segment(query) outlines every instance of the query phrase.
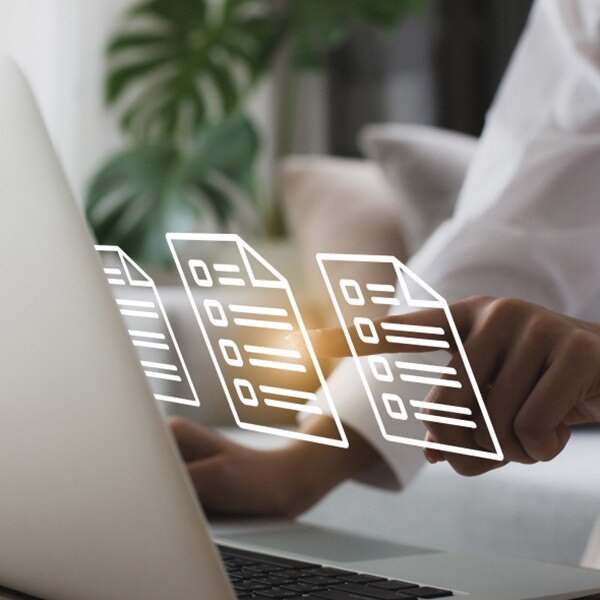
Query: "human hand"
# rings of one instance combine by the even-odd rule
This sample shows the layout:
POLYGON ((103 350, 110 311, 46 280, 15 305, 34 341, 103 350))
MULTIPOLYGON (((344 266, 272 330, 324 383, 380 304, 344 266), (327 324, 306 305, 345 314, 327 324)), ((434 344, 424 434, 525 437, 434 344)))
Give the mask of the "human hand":
MULTIPOLYGON (((505 457, 504 463, 428 449, 425 454, 431 463, 446 459, 456 471, 464 475, 478 475, 511 461, 526 463, 551 460, 563 450, 570 437, 570 425, 598 420, 600 413, 600 327, 555 313, 538 306, 514 299, 482 297, 474 297, 452 304, 450 308, 505 457)), ((442 312, 436 309, 389 317, 375 323, 381 342, 375 345, 363 343, 354 329, 350 327, 350 334, 358 354, 398 353, 398 345, 387 342, 380 326, 383 321, 417 325, 444 326, 442 312)), ((483 427, 475 430, 445 427, 428 422, 429 439, 445 444, 493 451, 483 427)), ((335 328, 308 332, 318 355, 325 356, 347 356, 349 348, 342 330, 335 328)), ((464 380, 461 391, 436 386, 429 394, 427 400, 433 403, 472 406, 476 400, 464 380)), ((460 360, 452 339, 447 338, 452 356, 449 366, 458 366, 460 360)), ((431 351, 422 347, 406 344, 401 347, 404 352, 431 351)))
MULTIPOLYGON (((181 418, 172 418, 169 423, 195 489, 202 504, 207 512, 244 515, 294 517, 311 507, 339 483, 364 468, 377 459, 377 454, 363 439, 351 430, 347 431, 351 446, 348 450, 304 442, 291 442, 282 449, 270 451, 252 449, 238 444, 211 430, 181 418)), ((328 437, 338 432, 330 418, 320 417, 307 424, 303 430, 313 434, 328 437)))

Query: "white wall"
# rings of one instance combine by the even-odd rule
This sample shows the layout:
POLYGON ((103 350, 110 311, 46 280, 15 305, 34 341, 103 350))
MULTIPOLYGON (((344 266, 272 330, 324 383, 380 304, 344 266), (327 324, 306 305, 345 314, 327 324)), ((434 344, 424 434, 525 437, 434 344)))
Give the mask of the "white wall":
MULTIPOLYGON (((17 59, 29 78, 75 194, 80 198, 91 175, 108 153, 120 144, 115 115, 109 113, 103 103, 103 77, 105 73, 104 49, 108 38, 121 12, 135 0, 0 0, 0 47, 17 59)), ((289 125, 295 129, 293 152, 324 153, 327 148, 326 97, 322 76, 303 77, 296 90, 299 111, 295 122, 289 125)), ((269 184, 274 176, 274 162, 276 150, 278 95, 283 92, 277 71, 275 77, 269 79, 251 96, 249 108, 261 130, 264 143, 260 168, 266 196, 270 196, 269 184)))
POLYGON ((31 83, 74 191, 79 198, 90 175, 105 155, 118 144, 119 139, 114 120, 103 106, 102 84, 104 69, 103 51, 107 38, 117 16, 130 0, 0 0, 0 48, 12 55, 23 68, 31 83))

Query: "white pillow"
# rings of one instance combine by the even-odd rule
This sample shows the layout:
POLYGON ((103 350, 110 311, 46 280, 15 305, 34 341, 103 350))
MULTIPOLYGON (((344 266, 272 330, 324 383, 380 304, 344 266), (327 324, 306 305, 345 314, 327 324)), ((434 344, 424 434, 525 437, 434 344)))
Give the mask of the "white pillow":
MULTIPOLYGON (((301 254, 310 295, 318 301, 327 322, 335 322, 333 310, 326 296, 326 290, 314 256, 320 252, 394 255, 402 260, 406 259, 406 245, 399 226, 401 211, 394 194, 377 165, 368 161, 315 156, 298 156, 286 159, 281 164, 280 175, 286 221, 289 231, 301 254)), ((353 267, 353 274, 337 273, 335 277, 351 276, 359 281, 366 283, 373 275, 373 265, 353 267)), ((374 307, 373 317, 385 315, 385 308, 374 307)))
POLYGON ((385 124, 365 126, 359 137, 361 147, 365 155, 379 165, 389 183, 395 191, 402 210, 401 226, 411 254, 415 252, 440 223, 451 216, 468 167, 473 157, 477 144, 477 138, 436 128, 417 125, 385 124))

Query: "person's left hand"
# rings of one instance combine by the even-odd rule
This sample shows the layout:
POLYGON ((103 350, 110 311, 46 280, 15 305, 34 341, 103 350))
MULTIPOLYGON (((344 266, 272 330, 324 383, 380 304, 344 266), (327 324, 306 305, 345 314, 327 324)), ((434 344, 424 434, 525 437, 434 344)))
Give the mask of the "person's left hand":
MULTIPOLYGON (((379 459, 377 452, 368 442, 350 428, 346 429, 350 447, 345 449, 293 440, 278 449, 270 450, 253 449, 237 443, 199 424, 178 417, 170 418, 170 427, 197 494, 205 510, 218 514, 293 518, 310 508, 340 483, 367 469, 379 459)), ((330 437, 337 434, 337 427, 332 418, 322 415, 303 424, 302 432, 308 436, 330 437)))
MULTIPOLYGON (((482 474, 510 461, 528 463, 552 460, 565 448, 570 436, 570 425, 600 420, 600 326, 573 319, 516 299, 506 298, 474 297, 452 304, 450 308, 504 454, 504 463, 430 449, 424 452, 430 462, 447 460, 458 473, 470 476, 482 474)), ((380 327, 383 321, 410 325, 445 326, 443 312, 436 308, 420 312, 388 317, 375 323, 381 342, 374 345, 362 342, 354 329, 350 328, 350 334, 358 354, 398 353, 399 345, 385 341, 385 331, 380 327)), ((429 440, 449 445, 494 451, 484 427, 472 429, 443 426, 427 422, 429 440)), ((325 356, 348 356, 350 351, 342 330, 335 328, 308 332, 318 355, 325 356)), ((462 390, 434 387, 427 397, 427 402, 471 406, 476 402, 468 381, 463 381, 462 390)), ((449 365, 464 373, 452 339, 448 336, 452 356, 449 365)), ((407 343, 401 346, 403 352, 423 352, 425 348, 407 343)))

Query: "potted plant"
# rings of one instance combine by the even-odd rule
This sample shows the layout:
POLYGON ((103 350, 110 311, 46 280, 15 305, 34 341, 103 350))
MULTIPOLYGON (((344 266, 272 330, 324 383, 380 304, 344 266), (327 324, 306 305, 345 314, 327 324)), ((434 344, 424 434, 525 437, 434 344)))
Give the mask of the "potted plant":
MULTIPOLYGON (((420 8, 422 0, 140 0, 126 12, 108 47, 110 66, 106 81, 106 100, 116 111, 128 145, 105 162, 92 179, 86 199, 87 217, 100 243, 118 245, 138 261, 153 267, 171 263, 164 236, 167 231, 186 231, 196 228, 200 218, 211 217, 216 228, 225 229, 243 209, 258 216, 258 232, 276 211, 258 192, 270 186, 257 186, 256 163, 260 150, 260 138, 243 105, 249 93, 270 69, 275 55, 283 56, 290 69, 322 68, 330 51, 342 45, 357 27, 366 25, 382 30, 392 29, 407 15, 420 8)), ((290 119, 294 102, 293 93, 283 98, 288 108, 280 111, 283 119, 290 119)), ((278 151, 282 155, 286 150, 284 141, 278 151)))

